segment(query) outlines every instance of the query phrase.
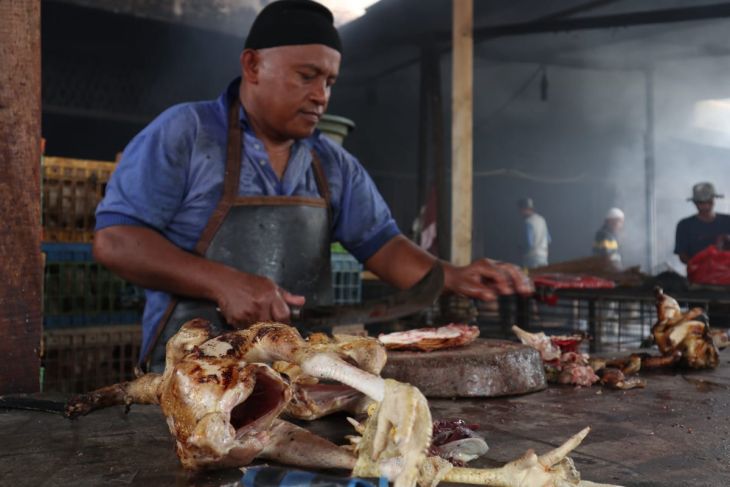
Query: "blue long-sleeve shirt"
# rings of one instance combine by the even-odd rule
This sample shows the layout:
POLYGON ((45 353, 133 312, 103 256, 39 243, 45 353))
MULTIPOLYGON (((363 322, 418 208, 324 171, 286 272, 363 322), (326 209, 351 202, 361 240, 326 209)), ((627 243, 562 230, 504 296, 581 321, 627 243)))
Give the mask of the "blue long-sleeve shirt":
MULTIPOLYGON (((176 105, 163 112, 130 142, 108 184, 105 196, 96 211, 96 230, 115 225, 136 225, 154 229, 181 249, 192 250, 222 195, 226 152, 227 120, 227 93, 237 97, 239 78, 216 100, 176 105)), ((280 180, 274 172, 263 144, 254 134, 247 120, 245 110, 241 109, 240 120, 244 141, 239 187, 239 196, 319 196, 312 166, 311 148, 315 150, 321 161, 330 189, 333 215, 332 239, 339 242, 361 261, 365 261, 400 232, 388 208, 371 179, 359 162, 345 150, 317 131, 309 138, 296 141, 292 148, 286 171, 280 180)), ((170 294, 146 289, 146 304, 143 317, 143 350, 170 301, 170 294)))

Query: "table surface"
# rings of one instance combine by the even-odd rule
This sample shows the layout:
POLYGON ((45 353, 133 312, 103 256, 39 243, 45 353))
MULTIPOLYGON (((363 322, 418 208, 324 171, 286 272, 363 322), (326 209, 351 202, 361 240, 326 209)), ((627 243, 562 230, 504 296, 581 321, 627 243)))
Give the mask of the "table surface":
MULTIPOLYGON (((553 386, 541 392, 515 397, 488 399, 430 400, 433 418, 460 418, 481 424, 481 431, 490 446, 489 452, 471 466, 496 466, 517 457, 530 447, 542 454, 585 426, 592 426, 592 432, 572 456, 584 479, 630 486, 730 486, 730 351, 721 352, 721 366, 712 371, 646 373, 647 388, 627 391, 553 386)), ((182 485, 218 486, 240 479, 240 472, 234 469, 193 475, 181 469, 174 452, 173 441, 157 406, 134 406, 127 416, 120 406, 100 411, 75 421, 70 421, 56 414, 16 410, 0 410, 0 484, 9 486, 182 485)), ((311 423, 310 429, 337 442, 351 432, 342 415, 311 423)))

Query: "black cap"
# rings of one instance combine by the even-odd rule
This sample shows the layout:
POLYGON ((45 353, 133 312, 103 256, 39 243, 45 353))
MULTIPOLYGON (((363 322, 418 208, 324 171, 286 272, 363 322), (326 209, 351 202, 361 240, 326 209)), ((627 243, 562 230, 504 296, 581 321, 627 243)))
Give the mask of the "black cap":
POLYGON ((339 35, 334 25, 334 19, 331 11, 319 3, 309 0, 280 0, 270 4, 263 8, 255 19, 245 43, 244 49, 260 49, 291 45, 322 44, 332 48, 341 53, 342 49, 339 35))

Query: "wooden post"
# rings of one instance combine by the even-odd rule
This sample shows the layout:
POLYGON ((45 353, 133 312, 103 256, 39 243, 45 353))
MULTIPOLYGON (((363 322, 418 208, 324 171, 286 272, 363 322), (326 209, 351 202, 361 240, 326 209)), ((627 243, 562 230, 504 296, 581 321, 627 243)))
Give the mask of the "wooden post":
POLYGON ((473 120, 473 0, 453 0, 452 111, 452 214, 451 261, 458 265, 465 265, 471 262, 472 246, 472 196, 473 174, 473 142, 472 138, 473 120))
MULTIPOLYGON (((427 203, 429 191, 430 176, 429 143, 430 106, 429 99, 430 92, 429 67, 430 58, 433 50, 426 46, 422 46, 420 58, 419 95, 419 117, 418 176, 417 209, 418 216, 422 218, 421 210, 427 203)), ((416 242, 421 244, 420 235, 415 235, 416 242)))
POLYGON ((0 394, 14 392, 35 392, 39 390, 40 347, 42 327, 41 304, 42 267, 40 251, 40 139, 41 92, 40 87, 40 0, 0 0, 0 109, 0 166, 2 170, 0 181, 0 323, 0 394))

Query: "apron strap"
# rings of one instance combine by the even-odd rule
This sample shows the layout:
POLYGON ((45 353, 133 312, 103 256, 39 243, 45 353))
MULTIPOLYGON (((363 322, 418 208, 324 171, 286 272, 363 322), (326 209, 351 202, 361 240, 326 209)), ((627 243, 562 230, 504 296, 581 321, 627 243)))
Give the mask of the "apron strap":
POLYGON ((320 195, 325 201, 327 207, 329 220, 331 229, 333 220, 333 214, 332 210, 330 188, 323 169, 320 158, 313 148, 311 152, 312 156, 312 167, 315 179, 320 195))
MULTIPOLYGON (((194 249, 195 254, 204 256, 209 246, 237 197, 240 174, 242 147, 242 136, 239 121, 240 104, 237 96, 231 98, 229 105, 228 114, 227 148, 223 195, 217 206, 208 221, 194 249)), ((164 314, 155 331, 154 335, 147 348, 140 357, 136 373, 147 370, 149 361, 164 329, 177 303, 177 299, 173 296, 164 314)))
POLYGON ((219 203, 209 219, 194 249, 197 254, 203 256, 237 197, 240 177, 242 148, 242 136, 238 118, 239 118, 240 104, 237 97, 231 97, 228 113, 228 128, 226 162, 224 177, 223 195, 219 203))

